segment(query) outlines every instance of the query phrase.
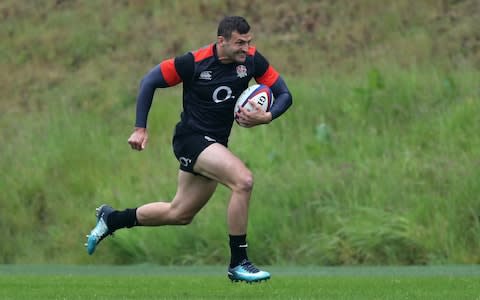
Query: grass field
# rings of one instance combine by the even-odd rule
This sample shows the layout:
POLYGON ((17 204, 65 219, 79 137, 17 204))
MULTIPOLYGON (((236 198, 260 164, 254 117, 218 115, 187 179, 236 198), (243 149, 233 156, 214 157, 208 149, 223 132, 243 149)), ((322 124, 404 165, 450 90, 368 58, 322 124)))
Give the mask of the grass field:
POLYGON ((216 266, 194 267, 164 267, 148 265, 119 266, 2 265, 0 269, 0 299, 226 299, 450 299, 480 299, 480 266, 443 266, 375 267, 271 267, 272 277, 271 281, 254 284, 232 283, 225 277, 225 268, 216 266))

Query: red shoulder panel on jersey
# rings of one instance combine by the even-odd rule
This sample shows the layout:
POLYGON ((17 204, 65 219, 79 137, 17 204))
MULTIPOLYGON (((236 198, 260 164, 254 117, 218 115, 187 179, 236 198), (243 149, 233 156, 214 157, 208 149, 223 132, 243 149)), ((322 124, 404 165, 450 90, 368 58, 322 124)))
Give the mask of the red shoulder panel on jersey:
POLYGON ((249 48, 247 54, 251 56, 252 56, 254 55, 256 51, 256 47, 254 46, 249 46, 249 48))
POLYGON ((182 81, 176 70, 174 63, 174 59, 172 58, 170 59, 164 60, 164 61, 160 63, 160 70, 162 74, 163 77, 168 85, 169 86, 173 86, 181 82, 182 81))
POLYGON ((195 62, 197 62, 213 56, 214 55, 213 48, 214 44, 211 44, 207 46, 197 50, 193 52, 192 53, 194 57, 195 62))
POLYGON ((279 76, 279 73, 271 66, 269 66, 266 71, 263 75, 257 78, 255 78, 256 82, 262 84, 266 85, 270 87, 275 83, 279 76))

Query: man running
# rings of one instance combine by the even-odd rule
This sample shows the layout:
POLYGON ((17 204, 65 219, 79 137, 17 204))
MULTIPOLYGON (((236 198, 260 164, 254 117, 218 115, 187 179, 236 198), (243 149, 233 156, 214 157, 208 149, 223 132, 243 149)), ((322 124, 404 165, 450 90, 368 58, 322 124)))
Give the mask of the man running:
POLYGON ((213 195, 218 183, 225 185, 231 190, 227 214, 231 258, 227 276, 234 281, 252 282, 270 279, 270 274, 255 267, 247 257, 247 239, 248 208, 253 186, 253 177, 251 172, 240 159, 228 149, 228 140, 234 119, 233 112, 235 103, 239 96, 248 86, 250 80, 254 78, 256 82, 269 86, 274 94, 275 100, 269 113, 261 110, 259 105, 254 105, 256 109, 249 111, 242 109, 235 117, 238 123, 246 128, 269 123, 284 113, 292 105, 292 97, 282 77, 256 49, 251 43, 250 26, 242 16, 227 16, 219 23, 216 42, 205 47, 161 62, 145 75, 141 83, 137 99, 135 128, 128 141, 132 149, 140 151, 146 148, 148 142, 147 119, 155 90, 173 86, 183 82, 183 109, 180 122, 176 125, 173 141, 173 150, 180 164, 179 168, 177 192, 171 202, 152 202, 133 209, 115 210, 106 204, 97 208, 97 222, 87 239, 87 253, 93 254, 100 241, 118 229, 139 226, 185 225, 191 223, 194 217, 213 195))

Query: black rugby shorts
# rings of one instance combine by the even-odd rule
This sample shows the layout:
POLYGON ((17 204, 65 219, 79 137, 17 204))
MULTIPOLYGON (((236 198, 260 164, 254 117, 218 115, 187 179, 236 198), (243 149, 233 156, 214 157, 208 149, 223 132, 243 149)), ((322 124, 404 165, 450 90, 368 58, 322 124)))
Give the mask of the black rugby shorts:
POLYGON ((197 175, 198 173, 194 172, 193 169, 194 166, 198 157, 202 151, 212 144, 218 142, 227 147, 227 145, 225 142, 217 141, 209 136, 192 132, 188 132, 190 133, 175 134, 173 138, 173 150, 176 157, 180 164, 180 169, 184 171, 192 173, 197 175))

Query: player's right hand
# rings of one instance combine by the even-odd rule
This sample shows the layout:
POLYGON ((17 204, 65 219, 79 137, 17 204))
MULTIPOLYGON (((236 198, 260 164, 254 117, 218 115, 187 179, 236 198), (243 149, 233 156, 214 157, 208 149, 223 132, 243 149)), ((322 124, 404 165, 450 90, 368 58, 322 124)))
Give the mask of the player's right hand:
POLYGON ((134 131, 129 138, 128 141, 132 149, 136 150, 141 151, 146 147, 148 140, 148 133, 146 128, 144 128, 136 127, 134 131))

